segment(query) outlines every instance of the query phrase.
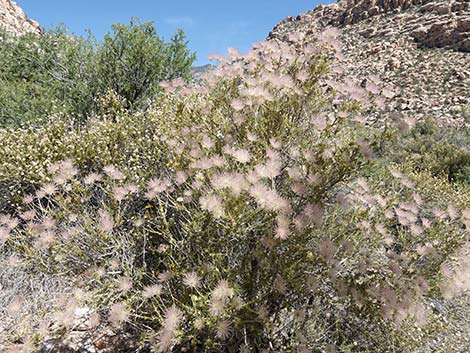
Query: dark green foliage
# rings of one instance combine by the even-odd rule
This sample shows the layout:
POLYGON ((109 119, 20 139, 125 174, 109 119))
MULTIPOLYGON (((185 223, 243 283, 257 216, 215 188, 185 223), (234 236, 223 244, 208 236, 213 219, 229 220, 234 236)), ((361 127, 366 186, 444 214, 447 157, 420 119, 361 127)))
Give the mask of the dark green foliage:
POLYGON ((433 120, 428 120, 420 122, 413 128, 407 132, 396 137, 397 139, 392 144, 389 151, 393 160, 399 163, 410 162, 413 167, 416 171, 429 171, 435 176, 445 177, 450 182, 470 182, 470 134, 468 129, 443 126, 438 126, 433 120))
POLYGON ((8 38, 0 43, 2 53, 0 73, 2 84, 0 91, 0 114, 2 118, 2 125, 13 126, 24 122, 41 120, 52 114, 57 113, 71 114, 75 118, 83 118, 88 115, 93 108, 93 100, 98 91, 97 83, 94 79, 98 73, 94 63, 95 49, 95 43, 92 35, 87 38, 68 36, 64 28, 57 28, 56 30, 47 32, 41 36, 28 35, 17 38, 8 38))
POLYGON ((67 116, 74 120, 82 121, 100 111, 100 97, 105 96, 112 92, 123 99, 125 109, 141 109, 149 99, 154 97, 159 90, 158 84, 162 81, 179 77, 188 78, 190 66, 196 58, 187 48, 184 33, 179 29, 168 43, 158 36, 152 22, 142 23, 133 19, 129 25, 121 24, 114 25, 111 33, 106 35, 104 41, 100 44, 90 33, 87 38, 68 35, 64 27, 59 27, 40 36, 28 34, 17 38, 3 33, 0 42, 0 126, 14 126, 31 122, 39 123, 50 116, 56 114, 67 116))
POLYGON ((163 80, 170 80, 180 77, 188 78, 189 70, 196 56, 190 53, 186 46, 185 36, 182 30, 178 31, 168 43, 158 36, 155 27, 149 22, 142 24, 132 19, 130 25, 118 24, 112 26, 112 33, 106 35, 104 42, 99 48, 97 53, 98 63, 103 88, 112 90, 125 99, 127 108, 138 108, 159 91, 158 83, 163 80))
POLYGON ((164 62, 164 77, 167 81, 177 77, 182 77, 186 79, 190 78, 190 69, 192 64, 196 58, 195 54, 190 52, 187 46, 186 36, 182 30, 178 29, 177 31, 167 44, 165 50, 166 50, 166 54, 164 62))

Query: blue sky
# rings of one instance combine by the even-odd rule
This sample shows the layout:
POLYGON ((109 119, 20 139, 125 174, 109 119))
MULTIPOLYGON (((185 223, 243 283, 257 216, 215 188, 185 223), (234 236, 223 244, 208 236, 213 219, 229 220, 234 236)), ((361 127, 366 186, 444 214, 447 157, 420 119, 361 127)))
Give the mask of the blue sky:
POLYGON ((228 47, 236 48, 241 52, 245 52, 250 49, 253 42, 263 40, 274 26, 285 17, 295 15, 313 9, 321 0, 218 0, 197 1, 179 0, 79 0, 16 0, 30 18, 37 20, 43 27, 49 28, 63 22, 74 34, 84 34, 86 29, 90 29, 97 38, 101 39, 105 33, 109 31, 112 23, 127 23, 131 17, 136 16, 145 21, 154 21, 159 35, 167 39, 174 33, 177 28, 182 28, 187 34, 191 50, 196 51, 198 59, 195 65, 208 64, 207 55, 213 53, 225 54, 228 47))

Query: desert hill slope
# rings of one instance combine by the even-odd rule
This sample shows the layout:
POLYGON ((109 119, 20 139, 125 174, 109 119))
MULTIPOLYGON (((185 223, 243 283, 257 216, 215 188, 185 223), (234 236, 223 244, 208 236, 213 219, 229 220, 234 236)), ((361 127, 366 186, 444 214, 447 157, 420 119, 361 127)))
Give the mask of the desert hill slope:
MULTIPOLYGON (((329 26, 340 27, 342 36, 345 73, 358 79, 365 86, 370 75, 375 75, 392 88, 389 99, 385 106, 387 110, 412 118, 419 119, 430 116, 446 122, 461 124, 465 118, 469 119, 470 89, 470 2, 466 0, 445 1, 409 0, 363 0, 359 1, 341 1, 327 6, 321 5, 313 10, 295 17, 288 17, 273 28, 267 39, 289 41, 289 35, 295 33, 312 37, 317 31, 329 26)), ((369 118, 380 119, 387 116, 378 112, 373 112, 369 118)))

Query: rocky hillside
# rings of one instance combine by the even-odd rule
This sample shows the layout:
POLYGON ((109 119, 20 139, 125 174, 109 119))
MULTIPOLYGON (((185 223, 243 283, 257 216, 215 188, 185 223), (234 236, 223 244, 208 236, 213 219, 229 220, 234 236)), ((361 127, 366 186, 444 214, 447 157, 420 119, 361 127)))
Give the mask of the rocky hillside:
POLYGON ((340 27, 342 34, 344 72, 355 77, 363 86, 373 85, 372 77, 378 77, 389 90, 381 111, 370 112, 368 119, 376 121, 387 117, 383 110, 409 118, 420 119, 429 116, 454 124, 461 124, 470 118, 470 2, 466 0, 346 0, 326 6, 321 5, 313 10, 295 17, 286 18, 273 29, 268 38, 289 41, 289 36, 296 32, 306 36, 314 36, 315 32, 329 26, 340 27))
POLYGON ((19 35, 31 32, 34 33, 40 33, 41 31, 39 24, 35 21, 28 18, 24 12, 15 2, 8 0, 0 0, 0 27, 5 29, 9 32, 14 33, 19 35))

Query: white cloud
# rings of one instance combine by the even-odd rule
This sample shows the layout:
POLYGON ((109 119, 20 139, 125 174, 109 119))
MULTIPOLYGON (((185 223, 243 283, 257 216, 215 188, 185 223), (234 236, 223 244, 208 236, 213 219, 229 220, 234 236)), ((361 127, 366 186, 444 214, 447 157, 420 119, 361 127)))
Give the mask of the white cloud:
POLYGON ((165 20, 166 23, 172 25, 192 25, 194 24, 194 20, 190 17, 172 17, 170 18, 165 19, 165 20))

